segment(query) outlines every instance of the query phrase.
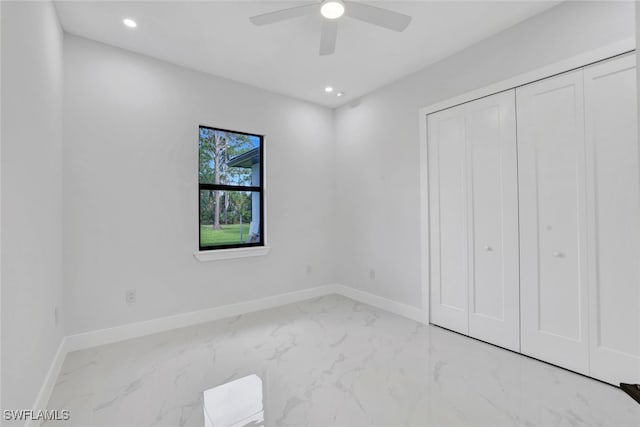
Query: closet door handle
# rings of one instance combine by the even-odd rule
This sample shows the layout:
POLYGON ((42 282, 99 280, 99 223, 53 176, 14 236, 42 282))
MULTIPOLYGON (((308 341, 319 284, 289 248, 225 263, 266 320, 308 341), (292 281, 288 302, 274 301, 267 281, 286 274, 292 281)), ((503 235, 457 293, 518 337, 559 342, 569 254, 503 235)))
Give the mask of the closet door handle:
POLYGON ((485 251, 489 252, 493 250, 491 246, 487 245, 484 248, 485 251))
POLYGON ((556 251, 554 252, 553 253, 553 257, 558 258, 563 258, 564 256, 565 255, 561 252, 556 251))

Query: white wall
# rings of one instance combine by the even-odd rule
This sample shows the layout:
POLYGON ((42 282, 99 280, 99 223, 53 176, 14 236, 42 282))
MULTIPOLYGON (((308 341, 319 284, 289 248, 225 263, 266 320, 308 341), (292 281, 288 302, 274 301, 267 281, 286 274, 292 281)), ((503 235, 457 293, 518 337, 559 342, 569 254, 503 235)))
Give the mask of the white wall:
POLYGON ((334 205, 333 170, 334 152, 331 110, 183 68, 81 38, 65 35, 64 146, 64 265, 67 334, 71 334, 249 300, 334 282, 332 219, 334 205), (205 263, 198 262, 192 255, 198 246, 198 124, 266 135, 267 238, 272 250, 267 256, 205 263), (125 290, 137 290, 137 304, 125 305, 125 290), (312 266, 311 275, 306 272, 307 264, 312 266))
POLYGON ((500 33, 436 64, 363 97, 360 101, 335 110, 336 154, 337 222, 341 245, 336 255, 338 261, 338 282, 403 303, 421 306, 420 260, 420 206, 419 143, 418 112, 420 108, 620 40, 633 37, 635 30, 633 2, 566 2, 500 33), (369 269, 375 269, 375 279, 371 278, 369 269))
POLYGON ((1 245, 2 261, 2 408, 19 409, 31 409, 63 335, 62 319, 56 324, 54 317, 55 306, 62 311, 62 170, 62 119, 61 115, 63 38, 52 3, 47 2, 2 2, 1 40, 2 62, 2 116, 1 125, 2 141, 1 154, 2 232, 1 245))

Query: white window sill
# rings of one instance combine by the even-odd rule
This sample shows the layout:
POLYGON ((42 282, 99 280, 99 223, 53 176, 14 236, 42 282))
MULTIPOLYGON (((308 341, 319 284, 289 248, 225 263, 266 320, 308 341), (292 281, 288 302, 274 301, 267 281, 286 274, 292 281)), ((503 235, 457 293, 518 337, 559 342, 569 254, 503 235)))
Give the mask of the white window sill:
POLYGON ((257 246, 253 247, 224 249, 205 251, 200 251, 194 252, 194 256, 198 261, 203 262, 241 258, 259 256, 264 256, 270 251, 271 247, 267 246, 257 246))

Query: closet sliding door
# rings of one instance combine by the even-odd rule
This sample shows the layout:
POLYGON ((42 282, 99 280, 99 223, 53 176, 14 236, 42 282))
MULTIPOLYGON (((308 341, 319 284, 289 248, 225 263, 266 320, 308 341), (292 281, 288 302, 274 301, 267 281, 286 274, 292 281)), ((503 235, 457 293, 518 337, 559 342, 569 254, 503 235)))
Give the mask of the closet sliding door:
POLYGON ((638 147, 635 55, 631 54, 587 67, 584 72, 587 162, 588 211, 590 218, 589 230, 590 302, 590 371, 592 376, 613 383, 640 383, 640 153, 638 147))
POLYGON ((585 374, 589 373, 588 338, 588 293, 587 220, 584 126, 583 71, 578 70, 534 83, 517 89, 520 239, 521 349, 523 353, 585 374))
POLYGON ((516 125, 515 106, 515 91, 511 90, 465 104, 466 131, 469 156, 469 184, 471 189, 469 203, 470 250, 469 301, 469 335, 476 338, 516 351, 520 351, 519 330, 518 210, 516 125))
POLYGON ((519 350, 519 329, 517 162, 514 90, 510 90, 437 113, 428 116, 428 146, 430 181, 431 291, 431 322, 470 336, 517 351, 519 350))
POLYGON ((469 195, 464 105, 432 114, 428 116, 428 144, 430 195, 431 308, 431 322, 444 327, 464 334, 468 334, 468 279, 469 275, 468 262, 469 245, 468 230, 468 212, 467 207, 469 195))
POLYGON ((427 121, 428 131, 431 273, 431 323, 612 383, 640 383, 640 146, 638 139, 636 57, 634 52, 429 115, 427 121))

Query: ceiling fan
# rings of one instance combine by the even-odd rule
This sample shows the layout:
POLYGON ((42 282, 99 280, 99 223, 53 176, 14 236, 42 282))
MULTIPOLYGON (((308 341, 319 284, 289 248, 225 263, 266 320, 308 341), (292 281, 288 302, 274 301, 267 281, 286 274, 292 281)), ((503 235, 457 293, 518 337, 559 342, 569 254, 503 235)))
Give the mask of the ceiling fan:
POLYGON ((322 24, 319 53, 324 56, 334 53, 336 43, 338 19, 344 15, 362 21, 395 31, 400 32, 407 28, 412 18, 406 15, 381 8, 351 1, 339 0, 324 0, 319 3, 314 3, 276 11, 251 17, 249 21, 258 26, 262 26, 319 12, 324 18, 322 24))

